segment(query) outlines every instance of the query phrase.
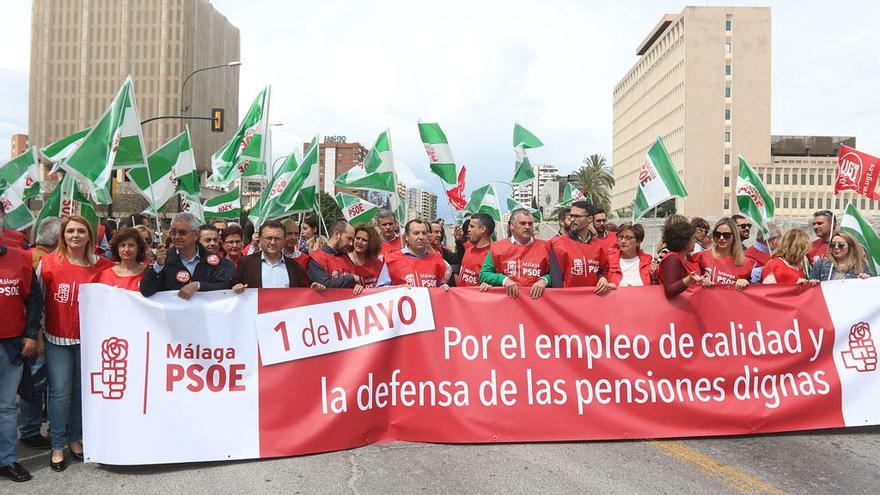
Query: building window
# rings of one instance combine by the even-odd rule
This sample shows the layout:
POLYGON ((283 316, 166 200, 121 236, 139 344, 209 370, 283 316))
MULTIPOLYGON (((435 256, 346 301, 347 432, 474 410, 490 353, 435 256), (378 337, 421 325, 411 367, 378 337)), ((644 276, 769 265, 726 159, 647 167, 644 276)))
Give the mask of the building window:
POLYGON ((773 184, 772 179, 773 175, 768 172, 765 176, 762 177, 762 180, 764 180, 766 184, 773 184))
POLYGON ((724 113, 724 117, 727 121, 731 120, 731 110, 729 109, 725 109, 724 113))
POLYGON ((725 89, 725 96, 726 98, 730 98, 732 93, 732 90, 730 86, 726 86, 725 89))
POLYGON ((792 175, 792 185, 797 185, 798 183, 798 176, 796 172, 793 172, 792 175))
POLYGON ((815 185, 815 176, 816 175, 812 174, 809 177, 809 185, 815 185))
POLYGON ((805 173, 801 173, 800 178, 800 183, 801 185, 805 185, 806 183, 806 175, 805 173))
POLYGON ((728 54, 732 53, 732 47, 731 43, 727 42, 726 44, 725 42, 725 53, 728 54))
POLYGON ((783 175, 783 183, 784 185, 788 185, 789 183, 789 174, 787 173, 783 175))
POLYGON ((810 197, 809 200, 809 208, 811 209, 815 208, 815 201, 813 197, 810 197))
POLYGON ((787 196, 783 198, 783 208, 788 208, 789 206, 789 199, 787 196))
POLYGON ((725 31, 728 32, 732 31, 732 20, 733 19, 727 18, 725 22, 725 31))
POLYGON ((730 158, 731 158, 729 153, 725 153, 724 158, 724 163, 725 165, 729 165, 730 163, 730 158))
POLYGON ((728 76, 732 75, 732 69, 730 64, 726 64, 725 67, 725 75, 728 76))
POLYGON ((831 185, 833 184, 832 180, 831 176, 832 177, 830 173, 828 174, 826 174, 826 183, 827 185, 831 185))
POLYGON ((818 185, 823 185, 824 174, 818 174, 818 185))
POLYGON ((726 175, 725 174, 724 181, 724 187, 729 187, 730 185, 730 177, 726 175))
POLYGON ((729 143, 731 140, 731 133, 728 131, 726 131, 725 134, 725 142, 729 143))
POLYGON ((781 173, 777 172, 775 174, 775 180, 774 178, 775 184, 780 184, 780 174, 781 173))
POLYGON ((835 204, 835 209, 839 209, 840 207, 840 198, 838 197, 836 197, 834 202, 835 204))
POLYGON ((801 209, 805 209, 806 207, 806 198, 802 197, 800 199, 800 207, 801 209))
POLYGON ((863 211, 866 207, 866 200, 867 199, 863 198, 861 200, 861 207, 860 207, 863 211))
POLYGON ((730 208, 730 202, 729 198, 725 198, 724 201, 724 209, 727 210, 730 208))

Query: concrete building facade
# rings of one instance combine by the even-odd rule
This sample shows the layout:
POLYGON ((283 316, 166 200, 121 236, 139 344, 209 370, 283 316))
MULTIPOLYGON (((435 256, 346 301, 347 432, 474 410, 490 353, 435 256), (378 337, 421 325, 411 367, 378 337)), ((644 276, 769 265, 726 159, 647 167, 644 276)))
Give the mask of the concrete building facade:
POLYGON ((660 136, 689 194, 686 200, 677 200, 678 212, 688 215, 720 215, 732 213, 731 206, 735 204, 733 186, 738 170, 736 156, 743 155, 753 166, 770 163, 771 16, 769 7, 687 7, 678 14, 665 15, 639 46, 636 53, 641 57, 615 87, 613 94, 613 143, 612 160, 616 182, 611 201, 612 210, 627 208, 635 198, 639 171, 646 151, 660 136))
MULTIPOLYGON (((33 145, 43 146, 69 134, 92 125, 104 112, 128 74, 132 75, 139 114, 142 120, 161 115, 179 115, 182 107, 189 116, 210 116, 212 108, 224 108, 224 132, 211 132, 209 121, 190 121, 193 149, 198 168, 203 171, 210 169, 210 156, 230 138, 238 123, 239 67, 230 67, 197 73, 189 80, 181 97, 181 86, 188 75, 197 69, 240 60, 240 31, 206 0, 97 0, 75 1, 33 0, 29 100, 29 134, 33 145)), ((143 125, 146 150, 151 152, 183 130, 185 122, 180 120, 160 120, 143 125)))
POLYGON ((419 188, 411 187, 406 190, 406 198, 408 214, 408 220, 417 218, 428 221, 434 220, 437 216, 437 196, 429 191, 419 188))
MULTIPOLYGON (((325 136, 322 143, 319 143, 320 183, 320 191, 325 192, 333 196, 338 192, 356 193, 348 188, 336 188, 335 183, 338 176, 346 172, 366 158, 368 150, 358 142, 348 143, 344 136, 325 136)), ((303 143, 303 153, 307 150, 309 143, 303 143)))
POLYGON ((540 195, 544 195, 549 192, 544 189, 548 182, 558 180, 558 169, 554 166, 550 164, 533 164, 532 169, 535 176, 533 180, 519 184, 513 187, 512 197, 522 204, 531 205, 534 200, 538 204, 540 195))

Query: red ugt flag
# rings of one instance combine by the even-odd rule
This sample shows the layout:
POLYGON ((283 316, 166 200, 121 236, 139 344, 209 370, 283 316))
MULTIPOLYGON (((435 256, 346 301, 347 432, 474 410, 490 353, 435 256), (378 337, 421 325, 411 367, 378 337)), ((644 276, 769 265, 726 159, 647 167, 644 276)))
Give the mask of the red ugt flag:
POLYGON ((462 166, 461 170, 458 175, 457 184, 446 191, 447 196, 450 204, 457 211, 463 210, 467 203, 467 200, 464 194, 466 167, 462 166))
POLYGON ((840 191, 852 190, 870 199, 880 199, 880 195, 874 192, 880 173, 880 159, 841 144, 839 152, 835 186, 834 190, 835 196, 840 191))

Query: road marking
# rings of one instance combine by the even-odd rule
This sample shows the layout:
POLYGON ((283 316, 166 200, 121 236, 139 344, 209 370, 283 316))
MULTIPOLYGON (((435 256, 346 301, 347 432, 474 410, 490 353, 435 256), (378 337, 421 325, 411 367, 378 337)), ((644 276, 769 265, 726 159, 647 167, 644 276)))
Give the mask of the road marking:
POLYGON ((652 445, 678 460, 696 467, 702 472, 734 491, 741 494, 759 494, 788 495, 785 491, 740 471, 733 467, 720 463, 713 458, 697 450, 691 448, 678 441, 666 440, 651 441, 652 445))

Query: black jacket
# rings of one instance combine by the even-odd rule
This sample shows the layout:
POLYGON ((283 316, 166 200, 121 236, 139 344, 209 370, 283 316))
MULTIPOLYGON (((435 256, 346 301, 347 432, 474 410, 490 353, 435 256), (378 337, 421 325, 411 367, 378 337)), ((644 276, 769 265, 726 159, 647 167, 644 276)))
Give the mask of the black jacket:
POLYGON ((148 297, 160 291, 179 290, 188 283, 194 281, 199 282, 199 291, 209 291, 229 289, 232 287, 232 281, 235 274, 232 262, 217 255, 209 255, 200 244, 196 244, 200 258, 193 273, 189 274, 182 261, 178 252, 175 248, 169 248, 167 252, 166 261, 161 271, 157 273, 151 265, 144 270, 144 275, 141 284, 141 293, 148 297))

